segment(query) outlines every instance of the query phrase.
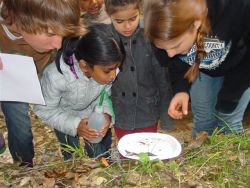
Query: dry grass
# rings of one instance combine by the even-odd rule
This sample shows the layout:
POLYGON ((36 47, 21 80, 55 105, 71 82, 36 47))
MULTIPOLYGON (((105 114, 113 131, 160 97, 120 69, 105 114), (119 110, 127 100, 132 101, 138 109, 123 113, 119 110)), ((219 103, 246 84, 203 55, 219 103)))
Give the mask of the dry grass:
MULTIPOLYGON (((98 187, 174 187, 246 187, 250 184, 249 180, 250 174, 250 132, 239 135, 232 135, 228 136, 215 134, 209 138, 205 135, 201 135, 200 140, 192 140, 191 136, 191 115, 183 120, 177 122, 175 131, 167 133, 175 136, 182 144, 184 149, 182 155, 178 158, 174 160, 164 161, 145 161, 117 160, 109 166, 105 167, 97 160, 92 160, 85 158, 80 159, 76 157, 73 161, 64 162, 62 159, 58 142, 52 130, 43 124, 35 115, 31 113, 33 125, 33 129, 35 149, 36 154, 34 159, 35 167, 31 169, 25 169, 19 168, 16 164, 12 164, 10 155, 8 151, 0 156, 0 187, 98 187)), ((250 110, 248 110, 245 117, 244 122, 246 128, 250 128, 250 110)), ((6 132, 4 124, 3 115, 0 114, 0 126, 1 130, 6 132)), ((116 143, 114 139, 114 147, 116 143)))

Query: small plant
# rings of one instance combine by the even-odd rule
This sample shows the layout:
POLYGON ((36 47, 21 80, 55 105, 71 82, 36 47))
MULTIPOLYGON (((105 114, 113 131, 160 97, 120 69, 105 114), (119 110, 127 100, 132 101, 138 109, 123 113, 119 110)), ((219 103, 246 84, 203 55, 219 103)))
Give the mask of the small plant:
POLYGON ((72 155, 76 158, 81 158, 79 159, 86 158, 87 158, 87 155, 83 147, 79 147, 75 146, 76 147, 70 146, 71 145, 61 143, 62 147, 63 145, 62 150, 66 151, 64 152, 72 153, 72 155))
POLYGON ((217 132, 219 133, 223 132, 228 133, 236 134, 236 131, 232 129, 229 123, 222 118, 216 114, 214 113, 213 115, 220 121, 225 125, 217 132), (227 131, 228 130, 230 131, 227 131))
POLYGON ((152 162, 149 157, 148 153, 145 153, 143 152, 138 154, 139 158, 139 161, 141 166, 142 172, 148 173, 152 173, 153 171, 152 166, 152 162))

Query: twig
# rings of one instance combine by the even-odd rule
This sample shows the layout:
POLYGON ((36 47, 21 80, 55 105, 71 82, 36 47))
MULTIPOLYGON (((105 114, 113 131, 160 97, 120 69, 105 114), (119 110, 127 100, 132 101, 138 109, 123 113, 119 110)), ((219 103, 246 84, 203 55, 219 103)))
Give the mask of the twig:
POLYGON ((194 172, 194 176, 197 174, 208 161, 213 158, 219 154, 219 153, 220 152, 216 153, 212 156, 208 158, 196 172, 195 174, 194 172))

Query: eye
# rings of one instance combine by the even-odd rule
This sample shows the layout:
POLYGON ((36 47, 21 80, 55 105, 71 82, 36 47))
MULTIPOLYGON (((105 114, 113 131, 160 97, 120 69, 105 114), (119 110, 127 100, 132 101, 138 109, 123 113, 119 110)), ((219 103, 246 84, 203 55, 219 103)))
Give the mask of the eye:
POLYGON ((56 34, 54 33, 49 33, 51 32, 47 33, 47 36, 50 37, 56 36, 56 34))
POLYGON ((117 20, 115 21, 119 24, 123 23, 123 20, 117 20))
POLYGON ((109 74, 111 72, 109 70, 105 70, 103 71, 105 74, 109 74))
POLYGON ((137 16, 136 16, 132 18, 130 18, 130 21, 135 21, 137 18, 137 16))

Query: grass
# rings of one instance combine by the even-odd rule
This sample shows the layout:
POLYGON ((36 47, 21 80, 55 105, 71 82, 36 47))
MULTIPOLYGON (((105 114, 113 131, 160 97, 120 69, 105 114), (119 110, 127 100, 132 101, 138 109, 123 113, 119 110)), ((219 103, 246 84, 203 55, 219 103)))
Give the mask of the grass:
MULTIPOLYGON (((2 165, 1 173, 3 180, 0 179, 0 188, 6 185, 14 187, 18 187, 21 181, 27 177, 33 177, 38 183, 29 187, 38 187, 38 185, 44 185, 44 172, 50 172, 55 176, 70 172, 75 176, 70 179, 66 176, 54 177, 56 185, 65 184, 65 187, 72 187, 80 182, 81 178, 86 178, 90 184, 93 176, 102 177, 107 180, 98 187, 169 187, 173 188, 178 187, 184 188, 189 187, 205 187, 232 188, 236 187, 243 188, 248 188, 250 184, 250 130, 240 133, 233 133, 229 135, 221 134, 221 130, 217 130, 210 136, 209 136, 199 148, 192 149, 188 147, 188 143, 183 142, 183 151, 181 156, 175 159, 164 161, 157 160, 151 161, 145 153, 140 154, 140 158, 138 161, 125 159, 121 160, 117 159, 107 167, 100 167, 100 165, 96 168, 91 169, 93 164, 89 160, 83 148, 69 147, 65 146, 68 150, 75 153, 75 158, 71 161, 64 162, 59 154, 58 141, 55 139, 42 144, 45 149, 40 151, 36 151, 36 156, 41 156, 41 163, 36 162, 36 166, 32 169, 28 170, 18 171, 19 167, 13 168, 13 165, 5 166, 2 165), (87 172, 82 173, 86 169, 87 172)), ((99 163, 99 160, 95 159, 94 163, 99 163)), ((82 185, 86 185, 85 181, 82 185)))
MULTIPOLYGON (((173 188, 178 187, 194 187, 198 186, 207 187, 232 188, 237 187, 247 188, 250 183, 250 167, 249 163, 250 157, 250 136, 249 132, 243 132, 245 133, 228 135, 218 134, 213 134, 212 136, 208 137, 201 147, 194 149, 190 149, 184 145, 183 155, 177 159, 165 161, 157 160, 150 161, 146 153, 140 153, 138 161, 125 159, 115 161, 107 167, 102 167, 103 170, 93 175, 95 176, 102 177, 107 180, 101 187, 147 187, 169 187, 173 188)), ((66 146, 68 150, 75 152, 75 158, 72 162, 56 163, 46 167, 38 168, 42 171, 48 171, 53 172, 63 166, 64 172, 68 172, 75 168, 74 165, 79 167, 85 163, 83 163, 84 159, 88 159, 83 149, 66 146)), ((18 180, 12 174, 4 173, 5 177, 3 178, 8 182, 18 180)), ((56 178, 70 186, 73 181, 77 181, 77 179, 68 180, 63 181, 63 177, 56 178)), ((91 170, 87 177, 91 177, 91 170)), ((28 172, 23 175, 27 176, 28 172)), ((18 173, 18 177, 22 176, 18 173)), ((85 174, 80 175, 85 177, 85 174)))
MULTIPOLYGON (((143 182, 143 177, 137 182, 137 186, 142 186, 149 185, 154 187, 153 184, 157 187, 166 186, 166 182, 162 181, 167 175, 171 181, 172 187, 186 187, 197 184, 206 187, 220 187, 225 188, 242 187, 246 187, 250 185, 250 166, 249 162, 250 158, 250 135, 246 132, 241 133, 226 135, 214 133, 212 136, 208 137, 207 141, 199 148, 195 149, 189 149, 184 146, 184 154, 182 158, 165 162, 159 161, 161 160, 150 161, 148 157, 145 153, 141 154, 138 162, 127 160, 121 162, 128 165, 123 165, 123 173, 120 173, 120 176, 125 178, 118 185, 122 187, 128 185, 128 174, 135 173, 135 172, 147 178, 147 183, 143 182)), ((115 163, 112 167, 107 169, 111 175, 105 177, 112 181, 108 181, 109 183, 105 186, 112 186, 116 185, 112 174, 116 174, 120 170, 115 163)))
POLYGON ((201 151, 194 150, 186 152, 187 159, 183 165, 183 166, 192 166, 194 174, 194 179, 209 182, 215 187, 236 187, 240 186, 247 187, 249 181, 250 171, 249 161, 250 157, 250 135, 247 133, 240 133, 242 134, 221 135, 217 134, 213 134, 209 139, 207 144, 198 149, 201 151), (195 153, 199 153, 198 155, 195 153), (198 175, 202 173, 202 175, 198 175))

